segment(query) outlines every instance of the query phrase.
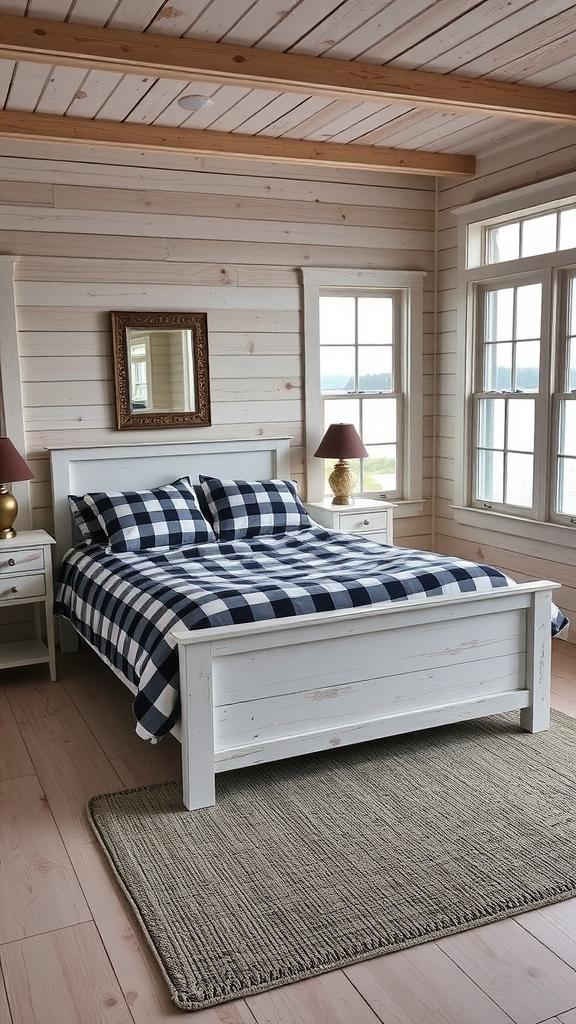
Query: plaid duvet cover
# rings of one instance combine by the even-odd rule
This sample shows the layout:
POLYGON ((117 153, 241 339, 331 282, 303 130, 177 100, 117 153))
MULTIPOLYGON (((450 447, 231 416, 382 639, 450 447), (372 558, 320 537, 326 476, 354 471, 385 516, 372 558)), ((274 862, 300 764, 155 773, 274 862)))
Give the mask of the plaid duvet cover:
MULTIPOLYGON (((108 554, 100 546, 83 544, 69 551, 63 562, 55 609, 57 614, 66 618, 133 691, 137 734, 155 743, 179 718, 178 653, 172 629, 200 629, 393 601, 404 601, 509 586, 512 581, 493 567, 423 551, 380 545, 367 539, 314 527, 281 535, 168 549, 108 554)), ((556 608, 552 624, 553 634, 568 622, 556 608)))

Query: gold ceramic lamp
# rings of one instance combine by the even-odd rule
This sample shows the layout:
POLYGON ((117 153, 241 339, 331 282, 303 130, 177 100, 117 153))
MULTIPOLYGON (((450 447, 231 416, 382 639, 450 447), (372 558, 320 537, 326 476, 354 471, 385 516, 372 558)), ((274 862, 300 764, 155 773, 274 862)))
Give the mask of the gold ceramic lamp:
POLYGON ((368 457, 368 452, 365 447, 353 424, 337 423, 329 426, 316 452, 314 457, 325 458, 335 458, 339 460, 334 467, 328 481, 334 495, 332 504, 339 505, 350 505, 355 502, 351 496, 357 481, 357 477, 347 460, 368 457))
MULTIPOLYGON (((20 455, 8 437, 0 437, 0 480, 12 483, 31 479, 33 474, 25 461, 20 455)), ((18 505, 16 499, 8 489, 8 483, 0 483, 0 541, 4 539, 10 539, 17 536, 13 526, 18 510, 18 505)))

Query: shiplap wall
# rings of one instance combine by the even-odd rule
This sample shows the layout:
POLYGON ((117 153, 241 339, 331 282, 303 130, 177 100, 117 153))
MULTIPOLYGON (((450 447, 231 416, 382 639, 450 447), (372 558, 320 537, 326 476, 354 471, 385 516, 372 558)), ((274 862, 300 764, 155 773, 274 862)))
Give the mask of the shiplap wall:
POLYGON ((438 327, 436 377, 437 396, 435 426, 436 431, 434 547, 438 550, 494 564, 518 580, 549 579, 562 584, 562 590, 556 591, 555 600, 571 619, 569 639, 576 643, 576 543, 569 550, 551 543, 534 544, 519 537, 512 531, 507 535, 465 526, 456 522, 450 505, 455 501, 454 481, 457 408, 460 400, 457 391, 457 364, 459 349, 464 343, 457 330, 457 277, 458 259, 456 218, 451 211, 459 206, 574 171, 576 161, 576 142, 572 128, 555 134, 536 130, 530 147, 501 149, 490 158, 479 161, 477 177, 467 183, 445 184, 439 190, 438 237, 438 327))
MULTIPOLYGON (((194 428, 193 439, 289 435, 292 439, 292 471, 305 495, 301 266, 425 270, 424 409, 425 496, 432 495, 432 456, 435 205, 435 185, 433 179, 325 168, 302 168, 74 146, 0 141, 0 253, 17 255, 15 289, 27 454, 36 476, 30 487, 34 526, 52 529, 47 448, 187 438, 184 430, 116 431, 109 310, 199 310, 208 312, 212 415, 212 427, 194 428)), ((396 538, 406 545, 430 547, 431 521, 427 504, 422 516, 396 520, 396 538)))

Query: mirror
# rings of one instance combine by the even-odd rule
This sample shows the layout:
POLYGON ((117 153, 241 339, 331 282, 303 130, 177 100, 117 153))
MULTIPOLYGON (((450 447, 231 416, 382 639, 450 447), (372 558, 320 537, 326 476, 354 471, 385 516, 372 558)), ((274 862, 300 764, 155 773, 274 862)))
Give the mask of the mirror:
POLYGON ((154 429, 168 427, 211 425, 208 360, 207 314, 202 312, 113 312, 111 314, 114 358, 117 419, 118 429, 154 429))

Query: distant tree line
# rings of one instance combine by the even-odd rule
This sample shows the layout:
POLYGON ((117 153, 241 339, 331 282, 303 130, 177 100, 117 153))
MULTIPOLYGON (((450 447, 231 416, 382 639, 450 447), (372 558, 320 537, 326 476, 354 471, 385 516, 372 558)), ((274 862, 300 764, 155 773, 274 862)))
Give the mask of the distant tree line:
MULTIPOLYGON (((367 374, 360 377, 358 383, 358 391, 383 392, 388 392, 392 390, 392 373, 382 373, 380 374, 367 374)), ((340 375, 323 375, 321 385, 323 391, 352 391, 356 390, 355 382, 353 377, 347 377, 340 375)))

